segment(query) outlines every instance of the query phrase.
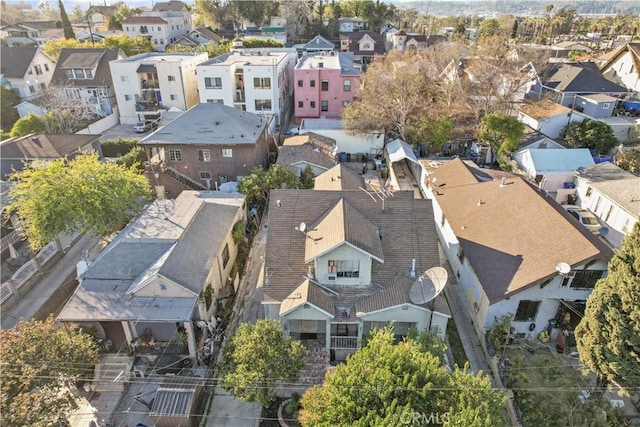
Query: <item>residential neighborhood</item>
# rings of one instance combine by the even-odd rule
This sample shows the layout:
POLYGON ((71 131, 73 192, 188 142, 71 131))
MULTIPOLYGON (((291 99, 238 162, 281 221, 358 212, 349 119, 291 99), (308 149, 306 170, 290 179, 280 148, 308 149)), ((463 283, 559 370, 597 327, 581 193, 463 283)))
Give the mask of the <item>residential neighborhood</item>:
POLYGON ((0 29, 0 139, 2 222, 0 303, 1 425, 135 426, 462 425, 523 426, 640 426, 640 273, 640 40, 640 7, 622 2, 608 10, 591 0, 575 5, 531 1, 525 6, 470 3, 465 11, 431 2, 335 1, 288 2, 282 1, 170 2, 117 2, 99 4, 3 2, 0 29))

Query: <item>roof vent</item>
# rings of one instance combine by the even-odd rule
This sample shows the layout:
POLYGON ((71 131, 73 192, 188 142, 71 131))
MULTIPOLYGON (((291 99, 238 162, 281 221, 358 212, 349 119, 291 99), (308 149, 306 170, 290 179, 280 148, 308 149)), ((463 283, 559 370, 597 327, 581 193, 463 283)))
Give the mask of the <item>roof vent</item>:
POLYGON ((324 64, 323 62, 319 62, 318 64, 318 68, 323 68, 324 64))

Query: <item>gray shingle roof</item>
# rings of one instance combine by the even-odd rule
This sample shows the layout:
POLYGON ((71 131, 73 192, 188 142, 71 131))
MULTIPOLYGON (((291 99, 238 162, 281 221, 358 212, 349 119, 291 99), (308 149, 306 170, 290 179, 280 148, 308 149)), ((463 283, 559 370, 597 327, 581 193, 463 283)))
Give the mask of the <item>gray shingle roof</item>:
POLYGON ((640 218, 640 177, 632 174, 609 162, 605 162, 587 167, 582 171, 578 173, 578 177, 587 181, 589 185, 595 188, 603 194, 613 200, 630 213, 640 218))
POLYGON ((385 55, 385 43, 382 35, 376 32, 372 31, 363 31, 361 32, 352 32, 347 34, 348 39, 349 43, 349 51, 355 55, 385 55), (365 35, 371 38, 374 42, 373 46, 373 50, 366 50, 360 51, 359 47, 359 43, 365 35))
POLYGON ((307 43, 303 45, 303 49, 308 51, 321 50, 333 50, 335 47, 334 43, 330 42, 325 38, 320 35, 317 35, 311 40, 307 43))
POLYGON ((600 72, 594 63, 576 63, 574 64, 552 64, 541 74, 541 80, 545 86, 560 92, 593 93, 614 93, 627 92, 627 89, 606 79, 600 72))
POLYGON ((254 144, 258 142, 267 124, 267 120, 258 115, 238 109, 215 103, 202 103, 196 105, 165 126, 140 141, 139 145, 176 144, 182 144, 186 145, 195 144, 221 144, 225 145, 234 144, 254 144))
POLYGON ((112 84, 111 74, 109 66, 109 62, 124 56, 119 49, 93 49, 95 48, 70 49, 66 48, 61 50, 57 65, 51 80, 51 85, 61 87, 80 87, 93 86, 110 87, 112 84), (65 68, 67 68, 77 61, 83 61, 83 57, 95 58, 95 55, 101 55, 96 70, 92 79, 67 79, 65 68), (62 66, 71 57, 73 58, 68 66, 62 66))
POLYGON ((21 78, 25 77, 26 73, 34 58, 38 50, 36 46, 30 47, 9 47, 3 46, 0 50, 0 73, 4 75, 7 78, 21 78))
MULTIPOLYGON (((397 274, 408 274, 411 267, 412 259, 416 258, 416 267, 419 272, 440 264, 431 200, 414 199, 413 192, 400 191, 385 200, 384 207, 380 199, 362 191, 272 190, 269 209, 269 222, 265 260, 265 265, 270 273, 268 286, 263 286, 264 302, 282 301, 299 286, 311 264, 305 263, 305 248, 308 238, 294 228, 302 222, 308 224, 308 233, 313 239, 321 236, 312 225, 320 220, 343 199, 371 225, 365 227, 374 235, 358 237, 364 241, 358 243, 372 245, 371 240, 379 240, 381 247, 369 251, 384 254, 384 263, 372 260, 372 282, 383 286, 397 274)), ((337 306, 354 303, 357 294, 370 293, 370 289, 343 287, 336 291, 340 294, 335 298, 337 306)))
POLYGON ((313 283, 309 280, 305 279, 300 286, 295 289, 282 303, 280 309, 280 315, 283 315, 294 310, 299 307, 304 306, 305 303, 309 303, 333 316, 335 315, 335 308, 333 298, 326 292, 317 285, 313 283))
POLYGON ((60 158, 74 154, 79 149, 97 140, 101 135, 81 135, 75 134, 71 135, 53 134, 31 134, 24 137, 14 139, 4 142, 0 145, 0 154, 2 158, 33 159, 39 158, 42 159, 60 158))
POLYGON ((70 54, 62 61, 60 61, 60 67, 67 69, 76 68, 94 68, 98 63, 102 57, 105 53, 105 51, 81 52, 76 51, 70 54))

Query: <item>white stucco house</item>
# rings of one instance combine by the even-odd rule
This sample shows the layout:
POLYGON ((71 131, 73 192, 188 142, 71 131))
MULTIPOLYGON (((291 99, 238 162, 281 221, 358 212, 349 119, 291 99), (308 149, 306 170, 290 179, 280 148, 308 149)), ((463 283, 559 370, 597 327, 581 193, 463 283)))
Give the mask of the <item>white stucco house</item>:
POLYGON ((198 89, 196 75, 196 66, 209 58, 206 52, 192 53, 157 53, 151 52, 111 61, 109 64, 120 111, 120 121, 124 124, 133 124, 148 117, 157 117, 159 111, 174 108, 185 111, 198 103, 198 89))
POLYGON ((554 140, 559 137, 563 128, 571 122, 584 120, 584 116, 572 113, 571 109, 548 99, 542 99, 542 100, 526 104, 521 107, 518 112, 518 120, 537 131, 554 140))
POLYGON ((640 93, 640 70, 638 69, 640 58, 640 43, 637 42, 633 43, 628 43, 620 47, 614 51, 608 54, 606 59, 600 68, 604 75, 612 80, 620 82, 631 91, 635 92, 636 94, 640 93))
POLYGON ((473 163, 457 159, 446 163, 425 164, 428 174, 421 184, 424 193, 432 200, 438 235, 450 264, 464 295, 476 332, 481 339, 497 318, 511 313, 514 317, 512 325, 517 336, 532 337, 547 329, 554 333, 553 325, 575 327, 581 318, 587 298, 598 280, 606 275, 608 262, 613 251, 602 241, 595 237, 559 205, 520 177, 498 171, 477 168, 473 163), (561 263, 568 264, 569 273, 563 274, 559 272, 561 263))
POLYGON ((0 52, 2 66, 0 70, 0 84, 8 88, 17 90, 23 101, 33 100, 43 95, 49 87, 56 65, 56 61, 39 48, 34 46, 28 47, 3 47, 0 52))
POLYGON ((605 162, 578 169, 575 174, 575 181, 579 205, 590 210, 604 222, 609 230, 604 237, 614 247, 620 247, 623 237, 629 234, 640 217, 640 177, 630 173, 609 162, 605 162))
POLYGON ((263 304, 266 318, 279 320, 286 335, 305 341, 329 353, 331 360, 343 360, 358 349, 371 330, 394 322, 394 333, 399 338, 407 334, 408 328, 428 329, 444 337, 450 312, 442 294, 423 303, 410 299, 410 289, 424 271, 440 264, 430 200, 414 199, 413 192, 397 192, 383 202, 378 197, 361 190, 343 191, 313 189, 309 190, 273 190, 270 198, 268 231, 264 273, 263 304))

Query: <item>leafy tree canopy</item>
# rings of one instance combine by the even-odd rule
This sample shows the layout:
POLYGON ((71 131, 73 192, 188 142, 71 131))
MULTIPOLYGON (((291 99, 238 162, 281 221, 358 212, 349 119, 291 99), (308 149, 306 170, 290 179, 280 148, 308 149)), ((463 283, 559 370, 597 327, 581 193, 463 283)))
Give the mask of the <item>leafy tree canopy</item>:
POLYGON ((619 143, 611 127, 607 124, 598 120, 586 119, 582 122, 573 122, 564 127, 561 133, 564 141, 572 148, 587 148, 595 151, 599 154, 605 155, 619 143))
POLYGON ((46 123, 43 117, 30 113, 29 115, 19 119, 15 122, 11 130, 10 135, 13 137, 21 137, 27 135, 31 133, 35 133, 46 132, 47 128, 46 123))
POLYGON ((266 407, 275 395, 275 389, 282 379, 295 379, 299 371, 304 365, 304 346, 298 341, 291 340, 289 337, 283 338, 283 332, 279 322, 271 319, 260 319, 253 325, 243 322, 223 348, 224 361, 221 369, 223 373, 223 386, 225 390, 230 391, 241 400, 248 402, 257 402, 266 407))
POLYGON ((134 169, 129 169, 121 165, 100 162, 97 153, 76 156, 72 161, 61 159, 52 161, 45 165, 30 164, 27 168, 11 175, 15 183, 10 190, 10 198, 15 201, 10 205, 10 209, 17 212, 32 247, 39 248, 63 233, 95 231, 98 235, 104 235, 119 226, 130 216, 140 211, 142 207, 140 200, 150 198, 151 192, 146 178, 134 169))
POLYGON ((598 281, 592 293, 588 298, 585 313, 575 332, 578 349, 582 362, 602 379, 612 381, 624 388, 636 390, 640 382, 640 317, 637 312, 640 305, 640 222, 635 224, 631 233, 624 238, 622 245, 615 253, 609 264, 607 277, 598 281))
POLYGON ((125 34, 106 37, 103 42, 97 43, 84 42, 73 39, 62 39, 50 40, 45 43, 43 50, 52 57, 57 60, 62 49, 67 48, 79 49, 100 48, 110 49, 117 48, 121 49, 125 55, 130 56, 142 53, 155 51, 155 47, 151 41, 143 37, 132 37, 125 34))
POLYGON ((636 175, 640 175, 640 148, 636 148, 632 149, 625 149, 619 150, 617 154, 615 159, 618 166, 623 169, 636 175))
POLYGON ((201 46, 193 47, 181 45, 173 45, 169 46, 166 50, 168 52, 207 52, 210 58, 214 58, 230 51, 231 43, 228 39, 224 39, 217 43, 211 41, 205 46, 201 46))
POLYGON ((410 425, 414 419, 421 420, 438 416, 441 423, 464 426, 506 426, 503 395, 493 390, 489 379, 479 375, 468 374, 457 369, 452 374, 442 367, 439 357, 425 351, 419 342, 409 339, 394 345, 394 337, 391 328, 380 331, 374 331, 365 346, 327 374, 323 384, 310 389, 302 396, 300 418, 303 426, 332 426, 336 425, 373 426, 410 425))
POLYGON ((75 39, 75 35, 70 21, 63 4, 62 0, 59 0, 58 3, 61 17, 61 21, 65 39, 75 39))
POLYGON ((5 131, 9 131, 17 120, 20 118, 15 108, 21 101, 21 98, 17 90, 13 89, 9 89, 4 86, 0 86, 0 103, 1 107, 0 114, 0 128, 5 131))
POLYGON ((247 37, 242 40, 244 47, 250 49, 254 48, 271 47, 282 47, 283 45, 282 43, 274 39, 270 38, 255 38, 247 37))
POLYGON ((524 134, 524 125, 516 117, 498 113, 492 113, 483 117, 480 122, 479 137, 482 141, 489 144, 494 152, 502 154, 508 154, 514 151, 518 146, 524 134))
POLYGON ((97 358, 97 348, 91 336, 80 331, 74 331, 54 325, 53 316, 44 321, 30 320, 19 324, 14 328, 0 330, 0 364, 3 379, 1 384, 3 421, 6 425, 46 427, 65 421, 70 410, 73 397, 66 387, 78 379, 91 378, 93 366, 97 358))
POLYGON ((271 189, 275 189, 284 187, 292 189, 301 187, 300 179, 292 170, 280 165, 275 164, 265 171, 262 167, 257 167, 251 170, 251 175, 240 180, 238 184, 238 191, 246 196, 248 204, 252 204, 257 202, 266 204, 271 189))

